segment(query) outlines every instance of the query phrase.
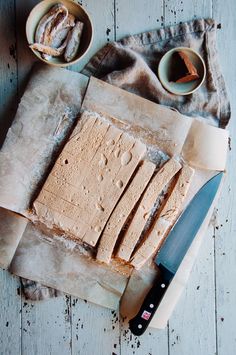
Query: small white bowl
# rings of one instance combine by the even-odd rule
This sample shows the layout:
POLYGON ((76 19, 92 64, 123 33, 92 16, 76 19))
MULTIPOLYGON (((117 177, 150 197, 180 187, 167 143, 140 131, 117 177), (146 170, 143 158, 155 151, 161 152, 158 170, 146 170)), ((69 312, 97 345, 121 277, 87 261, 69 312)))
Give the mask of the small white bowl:
POLYGON ((164 88, 170 92, 176 95, 187 95, 191 94, 197 90, 201 86, 205 79, 206 73, 206 67, 204 62, 201 56, 194 50, 190 48, 186 47, 179 47, 170 50, 163 56, 159 63, 158 70, 158 76, 164 88), (178 51, 182 51, 187 54, 193 64, 196 68, 199 75, 199 79, 190 82, 182 83, 171 82, 169 79, 172 55, 178 51))
POLYGON ((34 7, 30 13, 27 20, 26 25, 26 34, 27 40, 29 44, 33 44, 35 41, 35 32, 38 24, 40 20, 50 9, 50 8, 56 4, 61 3, 66 6, 69 12, 76 17, 76 18, 84 23, 84 26, 79 49, 75 59, 68 63, 69 62, 64 61, 62 57, 55 57, 49 60, 43 59, 41 55, 38 51, 31 49, 36 56, 42 61, 48 64, 55 66, 66 67, 70 65, 74 64, 80 60, 85 54, 89 49, 91 45, 93 36, 93 28, 91 20, 87 12, 78 4, 72 0, 43 0, 34 7))

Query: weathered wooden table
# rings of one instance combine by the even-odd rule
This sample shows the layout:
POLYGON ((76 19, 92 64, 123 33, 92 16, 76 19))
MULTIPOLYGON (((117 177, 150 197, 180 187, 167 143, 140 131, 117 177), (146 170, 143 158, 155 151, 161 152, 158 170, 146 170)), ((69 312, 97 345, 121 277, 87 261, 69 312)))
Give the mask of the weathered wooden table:
MULTIPOLYGON (((19 279, 2 270, 0 272, 0 354, 59 355, 73 354, 92 355, 124 354, 161 355, 214 355, 236 355, 236 330, 234 322, 236 318, 236 246, 235 239, 236 227, 235 210, 236 184, 233 165, 236 158, 235 149, 230 147, 227 177, 215 215, 209 228, 187 287, 165 330, 161 331, 151 329, 140 338, 133 337, 119 319, 119 314, 68 296, 37 303, 27 302, 21 294, 19 279)), ((199 17, 214 17, 222 28, 218 33, 218 46, 220 59, 230 95, 233 113, 230 126, 232 137, 236 136, 236 125, 234 121, 236 86, 236 22, 235 18, 236 4, 235 0, 128 0, 82 0, 82 5, 90 12, 94 25, 95 35, 92 48, 82 63, 71 69, 80 70, 90 57, 108 41, 112 41, 126 35, 160 27, 199 17)), ((21 94, 34 58, 26 46, 24 28, 27 15, 37 0, 0 0, 1 19, 0 23, 1 37, 0 46, 1 50, 0 69, 1 80, 0 93, 0 116, 1 122, 0 139, 2 140, 13 118, 18 99, 21 94)))

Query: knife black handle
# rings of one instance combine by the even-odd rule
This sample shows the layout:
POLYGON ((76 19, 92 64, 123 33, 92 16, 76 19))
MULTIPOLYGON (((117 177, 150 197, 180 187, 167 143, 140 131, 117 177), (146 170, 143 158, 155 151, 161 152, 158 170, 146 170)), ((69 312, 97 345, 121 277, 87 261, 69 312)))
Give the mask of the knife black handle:
POLYGON ((135 317, 129 321, 129 327, 131 331, 134 335, 139 336, 143 334, 147 328, 160 303, 170 283, 170 279, 168 281, 162 277, 159 277, 156 281, 151 289, 148 293, 139 311, 135 317))

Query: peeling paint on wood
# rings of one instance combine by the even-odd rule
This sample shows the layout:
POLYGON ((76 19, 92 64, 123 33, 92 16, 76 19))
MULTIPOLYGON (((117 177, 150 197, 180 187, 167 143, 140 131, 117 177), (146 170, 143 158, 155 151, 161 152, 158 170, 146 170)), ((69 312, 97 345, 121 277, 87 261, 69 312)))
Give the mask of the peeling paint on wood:
POLYGON ((70 306, 70 299, 69 295, 64 297, 51 299, 43 302, 32 302, 24 301, 22 305, 22 353, 27 355, 36 354, 65 354, 69 353, 71 338, 71 329, 70 306))
POLYGON ((120 354, 119 347, 119 315, 114 311, 97 306, 90 303, 86 303, 82 300, 78 299, 72 297, 72 355, 82 354, 80 355, 107 354, 112 354, 115 348, 118 355, 120 354), (114 348, 114 343, 117 346, 114 348))
POLYGON ((0 28, 0 32, 3 36, 1 40, 1 51, 0 70, 1 74, 0 97, 0 123, 1 127, 0 132, 0 147, 1 147, 8 129, 11 123, 14 116, 16 110, 17 96, 17 62, 15 26, 15 15, 14 0, 7 1, 0 1, 0 9, 1 17, 0 28))
MULTIPOLYGON (((214 231, 215 237, 214 241, 215 245, 215 285, 216 291, 215 295, 216 311, 216 330, 217 334, 216 343, 216 347, 217 355, 233 354, 236 353, 236 334, 234 330, 234 322, 236 318, 236 309, 234 305, 236 298, 236 284, 231 280, 236 280, 236 269, 235 265, 236 259, 235 234, 236 228, 236 221, 235 217, 236 211, 236 195, 235 172, 236 150, 231 146, 231 140, 229 140, 229 153, 227 173, 221 196, 218 205, 216 229, 214 231)), ((222 69, 225 76, 231 101, 232 116, 230 126, 230 133, 231 137, 236 137, 236 126, 234 118, 236 108, 236 104, 234 98, 236 95, 236 88, 234 84, 236 77, 236 72, 232 65, 235 63, 236 45, 236 30, 234 14, 236 10, 236 5, 234 1, 225 2, 217 0, 213 2, 213 15, 217 22, 221 25, 221 29, 217 30, 218 46, 218 50, 222 69)), ((233 144, 235 139, 232 139, 233 144)))

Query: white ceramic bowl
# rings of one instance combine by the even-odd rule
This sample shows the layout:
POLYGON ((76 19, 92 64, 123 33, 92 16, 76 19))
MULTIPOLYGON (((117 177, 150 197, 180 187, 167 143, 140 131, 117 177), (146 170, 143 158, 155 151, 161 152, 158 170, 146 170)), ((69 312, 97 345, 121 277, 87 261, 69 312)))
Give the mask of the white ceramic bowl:
POLYGON ((194 50, 190 48, 186 47, 179 47, 170 50, 163 56, 159 63, 158 70, 158 76, 164 88, 170 92, 176 95, 187 95, 191 94, 197 90, 201 86, 205 79, 206 73, 206 67, 204 62, 201 56, 194 50), (199 78, 200 79, 185 83, 180 83, 170 82, 169 78, 171 63, 173 53, 178 51, 182 51, 186 53, 197 70, 199 75, 199 78))
POLYGON ((39 3, 33 8, 28 17, 26 24, 26 35, 28 43, 31 44, 35 42, 34 38, 36 29, 38 24, 40 20, 49 10, 53 6, 58 3, 61 3, 67 7, 68 11, 78 19, 84 23, 84 26, 79 49, 75 59, 68 63, 61 57, 57 57, 53 58, 49 61, 42 58, 41 54, 37 51, 32 49, 33 53, 42 61, 48 64, 56 66, 65 67, 76 63, 83 57, 90 47, 92 42, 93 34, 93 28, 91 20, 87 12, 80 5, 75 2, 71 0, 44 0, 39 3))

